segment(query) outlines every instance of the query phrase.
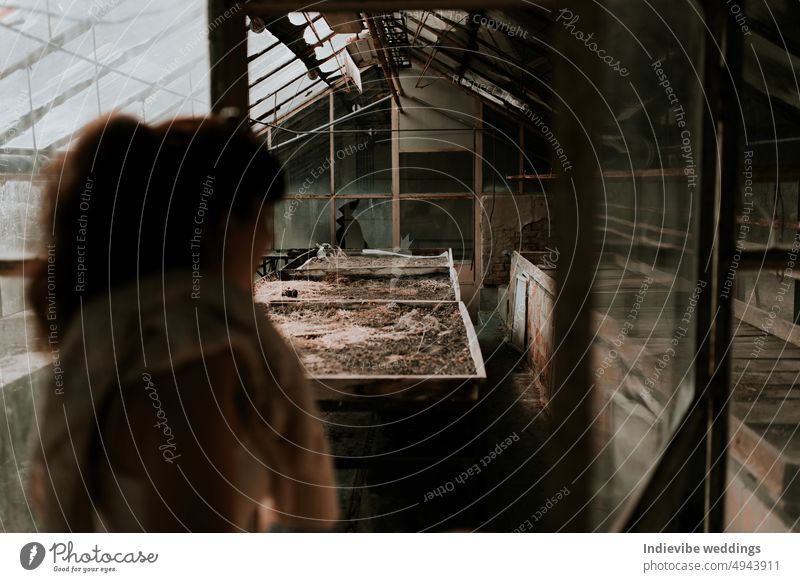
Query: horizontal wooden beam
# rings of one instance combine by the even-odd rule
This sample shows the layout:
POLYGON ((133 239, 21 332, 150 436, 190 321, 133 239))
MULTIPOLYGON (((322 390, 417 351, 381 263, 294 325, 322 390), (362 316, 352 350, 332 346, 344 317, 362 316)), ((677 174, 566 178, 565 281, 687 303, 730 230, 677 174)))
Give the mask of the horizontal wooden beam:
MULTIPOLYGON (((419 9, 484 9, 488 6, 485 0, 368 0, 364 1, 356 0, 331 0, 324 3, 324 12, 354 11, 358 12, 383 11, 393 11, 419 9)), ((314 7, 306 1, 290 0, 252 0, 245 5, 246 12, 250 14, 268 16, 286 12, 307 10, 314 7)), ((498 0, 491 3, 492 8, 511 8, 530 9, 532 5, 524 0, 498 0)), ((537 7, 555 7, 559 5, 553 0, 537 0, 537 7)))

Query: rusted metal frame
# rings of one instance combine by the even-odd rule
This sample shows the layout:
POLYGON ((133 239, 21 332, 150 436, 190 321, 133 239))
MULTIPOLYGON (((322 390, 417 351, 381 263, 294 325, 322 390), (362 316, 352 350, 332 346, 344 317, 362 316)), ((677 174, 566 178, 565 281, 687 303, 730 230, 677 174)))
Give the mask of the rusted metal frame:
MULTIPOLYGON (((315 25, 316 22, 322 18, 321 13, 318 18, 312 20, 309 16, 307 12, 302 12, 307 22, 317 41, 314 45, 310 46, 312 49, 316 47, 322 48, 327 43, 329 44, 332 51, 332 53, 326 61, 332 58, 336 58, 336 62, 339 71, 344 78, 346 72, 341 62, 339 61, 338 56, 343 50, 334 50, 331 40, 336 33, 333 31, 323 39, 320 37, 315 25)), ((320 69, 320 76, 322 72, 320 69)))
MULTIPOLYGON (((498 57, 513 64, 521 70, 535 68, 539 65, 548 62, 548 58, 546 50, 541 51, 542 54, 532 63, 526 65, 510 55, 502 51, 498 51, 496 45, 494 47, 482 39, 477 35, 477 43, 483 47, 493 51, 498 57)), ((442 21, 451 25, 456 25, 458 24, 442 15, 435 12, 434 15, 442 21)), ((531 48, 529 44, 522 43, 512 37, 512 41, 522 44, 527 48, 531 48)))
POLYGON ((400 248, 402 238, 400 231, 400 152, 399 140, 397 138, 400 127, 400 120, 399 111, 395 103, 392 101, 391 118, 391 128, 392 132, 391 149, 391 185, 392 207, 392 243, 393 247, 400 248))
MULTIPOLYGON (((286 89, 307 75, 305 71, 277 89, 272 93, 258 99, 250 104, 251 109, 270 99, 276 100, 274 106, 268 111, 258 117, 257 120, 262 120, 278 111, 283 106, 296 98, 296 94, 277 103, 277 96, 279 92, 286 89)), ((323 79, 319 79, 306 88, 306 91, 321 84, 322 84, 329 88, 331 87, 323 79)))
MULTIPOLYGON (((485 78, 490 81, 496 86, 504 90, 513 95, 517 95, 512 86, 498 81, 488 74, 497 68, 493 62, 478 54, 471 55, 475 61, 487 68, 483 71, 479 70, 469 65, 465 65, 465 72, 470 71, 481 77, 485 78)), ((436 44, 431 46, 433 50, 441 52, 453 60, 460 63, 464 61, 464 55, 454 54, 452 50, 444 45, 440 44, 443 39, 452 41, 453 39, 445 35, 440 37, 436 44)), ((540 106, 547 101, 531 90, 532 95, 540 106)), ((454 46, 463 51, 467 50, 465 46, 457 42, 453 42, 454 46)), ((435 30, 425 24, 425 28, 434 33, 439 33, 435 30)), ((529 69, 531 67, 520 65, 516 66, 520 66, 522 71, 529 69)), ((411 51, 417 50, 421 50, 422 47, 411 47, 411 51)), ((408 16, 410 21, 420 22, 413 17, 408 16)), ((432 55, 429 60, 433 60, 432 55)))
MULTIPOLYGON (((486 7, 486 0, 330 0, 323 5, 326 12, 342 11, 347 12, 370 11, 385 11, 390 12, 415 9, 426 10, 449 8, 458 9, 480 9, 486 7)), ((309 3, 305 0, 251 0, 245 5, 247 13, 261 16, 296 11, 309 10, 309 3)), ((523 8, 530 7, 530 3, 523 0, 496 0, 491 3, 493 7, 523 8)), ((537 5, 555 7, 561 5, 554 0, 537 0, 537 5)))
MULTIPOLYGON (((343 79, 339 79, 335 83, 296 107, 289 112, 271 122, 263 121, 266 117, 273 114, 281 107, 291 100, 286 100, 280 104, 276 104, 275 108, 261 115, 257 118, 251 118, 251 122, 265 125, 268 128, 276 129, 277 124, 283 123, 286 120, 297 115, 323 98, 327 98, 328 94, 339 88, 343 84, 343 79)), ((319 82, 308 87, 311 88, 316 87, 319 82)), ((267 130, 262 130, 258 135, 262 134, 267 130)))
POLYGON ((375 51, 385 79, 389 88, 396 106, 399 112, 403 113, 402 105, 400 99, 402 92, 402 88, 394 73, 389 66, 383 44, 373 21, 374 16, 365 12, 365 18, 373 43, 375 47, 375 51))
MULTIPOLYGON (((516 59, 505 53, 500 53, 493 47, 487 43, 478 36, 477 41, 481 46, 493 52, 495 56, 503 60, 510 62, 521 70, 525 70, 530 69, 538 64, 544 63, 548 60, 547 56, 543 55, 535 62, 530 64, 525 64, 520 62, 516 59)), ((423 23, 411 16, 408 16, 408 19, 418 24, 441 39, 444 38, 451 41, 455 41, 454 44, 461 48, 466 50, 468 47, 457 41, 458 40, 446 35, 440 35, 441 32, 429 25, 423 23)), ((436 13, 433 13, 438 19, 447 24, 454 27, 462 27, 457 23, 436 13)))
MULTIPOLYGON (((28 117, 33 118, 34 114, 32 96, 32 90, 30 68, 27 68, 26 71, 27 87, 29 107, 29 112, 28 117)), ((35 126, 32 122, 31 126, 33 148, 35 152, 37 149, 37 145, 35 129, 35 126)), ((8 141, 4 135, 3 138, 0 138, 0 145, 2 145, 8 141)))
MULTIPOLYGON (((250 104, 250 109, 271 98, 276 97, 279 92, 287 88, 307 75, 307 71, 299 74, 271 93, 260 98, 250 104)), ((343 83, 345 79, 338 79, 332 84, 320 76, 318 80, 307 88, 306 90, 316 86, 320 83, 324 83, 327 87, 332 88, 343 83)), ((272 114, 294 98, 294 96, 279 103, 276 103, 270 111, 258 117, 258 120, 262 120, 267 116, 272 114)), ((313 69, 318 69, 323 65, 346 49, 346 47, 343 47, 322 61, 313 69)), ((298 61, 299 59, 295 58, 280 67, 267 76, 270 76, 289 65, 298 61)), ((250 87, 254 87, 267 77, 263 77, 250 87)))
MULTIPOLYGON (((429 68, 436 72, 445 80, 469 95, 480 99, 483 104, 509 116, 531 129, 536 129, 534 125, 520 113, 518 107, 499 96, 494 97, 502 102, 500 105, 491 101, 476 91, 453 80, 454 71, 443 66, 442 67, 431 65, 429 68), (501 106, 505 106, 506 110, 501 106)), ((411 55, 411 59, 421 64, 425 64, 424 60, 414 56, 414 51, 420 49, 412 49, 411 55)))
POLYGON ((329 177, 330 207, 329 240, 335 240, 336 232, 336 216, 337 212, 335 196, 336 194, 336 181, 335 177, 337 162, 335 152, 335 141, 333 131, 335 125, 334 112, 334 104, 333 93, 329 91, 328 98, 328 119, 331 123, 328 135, 328 144, 329 148, 328 157, 330 165, 329 177))
POLYGON ((296 54, 292 53, 292 57, 284 63, 279 65, 267 73, 263 74, 250 84, 251 89, 263 81, 267 80, 272 76, 277 74, 290 65, 295 63, 301 59, 298 59, 296 54))
MULTIPOLYGON (((270 45, 263 49, 258 52, 248 56, 248 63, 249 63, 259 58, 267 53, 273 49, 281 45, 286 46, 286 45, 276 38, 276 42, 270 45)), ((315 23, 323 17, 320 14, 319 16, 311 20, 312 23, 315 23)))
POLYGON ((249 94, 247 50, 247 30, 244 10, 239 9, 240 4, 226 0, 208 0, 208 22, 215 25, 209 27, 210 95, 212 112, 218 112, 229 106, 238 109, 242 116, 246 116, 249 109, 249 94))
POLYGON ((436 199, 445 200, 457 199, 474 201, 474 194, 469 192, 464 192, 460 193, 400 193, 400 200, 438 200, 436 199))
POLYGON ((473 273, 475 282, 484 280, 482 242, 482 231, 483 227, 482 220, 483 172, 483 153, 484 135, 482 130, 483 124, 483 108, 479 99, 475 97, 477 108, 477 116, 476 125, 473 132, 473 157, 474 161, 473 176, 473 183, 474 201, 473 205, 474 223, 474 249, 473 253, 474 267, 473 273))
MULTIPOLYGON (((277 144, 273 149, 281 148, 289 144, 313 135, 318 135, 335 124, 362 114, 367 110, 382 103, 391 97, 388 95, 363 107, 359 110, 343 116, 335 120, 330 120, 325 124, 309 131, 296 136, 284 142, 277 144)), ((330 133, 326 131, 325 133, 330 133)))
MULTIPOLYGON (((299 41, 305 43, 302 34, 302 28, 296 26, 290 23, 291 26, 300 30, 301 32, 300 36, 289 38, 284 30, 281 30, 276 23, 280 20, 285 19, 288 23, 288 16, 284 15, 281 19, 274 20, 266 26, 266 29, 281 42, 305 65, 306 69, 311 70, 317 68, 319 63, 314 56, 314 45, 308 45, 303 49, 295 50, 299 41)), ((328 74, 319 70, 319 78, 330 85, 327 78, 328 74)), ((328 39, 336 33, 333 33, 325 38, 328 39)))
MULTIPOLYGON (((792 312, 793 316, 793 321, 797 322, 800 317, 800 284, 796 283, 794 287, 793 300, 793 308, 792 312)), ((796 216, 800 219, 800 195, 798 195, 798 198, 796 210, 796 216)), ((800 237, 800 222, 796 223, 795 237, 800 237)), ((796 182, 796 186, 798 189, 798 193, 800 194, 800 178, 796 182)))
POLYGON ((468 12, 469 20, 469 24, 466 28, 468 31, 468 37, 465 55, 457 71, 458 79, 462 78, 471 57, 473 53, 477 52, 478 44, 478 35, 481 25, 474 22, 474 15, 480 15, 484 13, 481 11, 472 11, 468 12))

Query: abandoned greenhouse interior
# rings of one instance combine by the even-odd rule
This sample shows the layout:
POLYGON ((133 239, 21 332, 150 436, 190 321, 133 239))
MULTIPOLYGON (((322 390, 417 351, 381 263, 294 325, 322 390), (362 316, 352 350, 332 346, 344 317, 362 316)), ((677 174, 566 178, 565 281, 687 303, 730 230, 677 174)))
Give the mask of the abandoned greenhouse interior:
POLYGON ((787 0, 622 2, 327 1, 311 5, 288 1, 20 1, 0 3, 0 528, 4 532, 95 531, 568 532, 797 532, 800 528, 800 110, 800 6, 787 0))

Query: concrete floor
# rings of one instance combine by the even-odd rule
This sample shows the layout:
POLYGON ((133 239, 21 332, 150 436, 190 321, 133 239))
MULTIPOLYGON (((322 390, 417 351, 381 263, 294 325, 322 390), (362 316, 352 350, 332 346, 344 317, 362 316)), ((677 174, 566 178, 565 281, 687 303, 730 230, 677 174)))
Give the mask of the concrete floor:
POLYGON ((408 413, 385 414, 354 412, 328 413, 329 433, 335 455, 368 458, 368 467, 338 469, 337 474, 342 490, 342 531, 363 532, 470 531, 513 531, 544 504, 543 485, 544 464, 541 446, 547 434, 547 419, 543 411, 542 393, 522 355, 506 342, 506 331, 499 317, 482 312, 476 327, 487 370, 487 379, 479 401, 462 410, 446 409, 440 406, 412 416, 408 413))

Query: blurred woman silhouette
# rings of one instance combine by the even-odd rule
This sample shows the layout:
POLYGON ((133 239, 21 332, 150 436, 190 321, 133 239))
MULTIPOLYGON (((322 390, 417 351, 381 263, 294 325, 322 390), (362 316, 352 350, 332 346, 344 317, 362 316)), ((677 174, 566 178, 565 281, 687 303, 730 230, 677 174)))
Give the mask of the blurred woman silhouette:
POLYGON ((279 167, 260 140, 231 117, 185 118, 150 127, 123 115, 111 115, 86 126, 73 149, 49 168, 44 223, 51 234, 46 261, 30 283, 29 295, 49 348, 55 355, 53 382, 39 406, 30 488, 42 531, 208 531, 329 530, 337 516, 337 498, 330 454, 319 415, 299 362, 252 299, 253 272, 270 238, 273 204, 282 196, 283 182, 279 167))

